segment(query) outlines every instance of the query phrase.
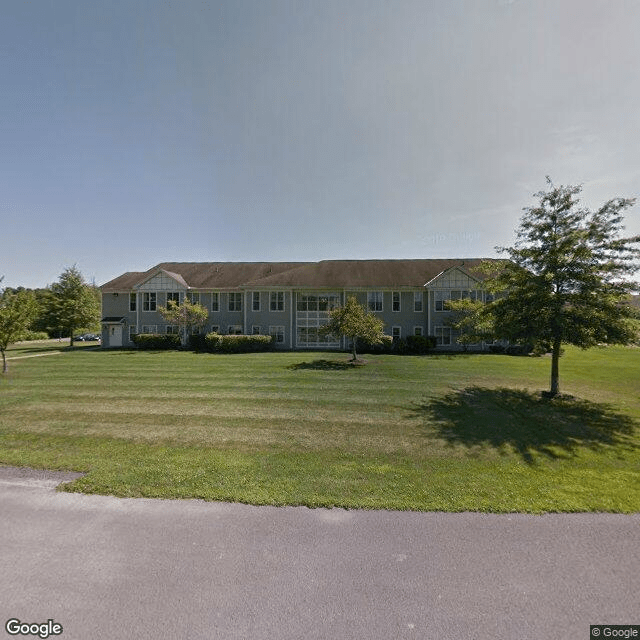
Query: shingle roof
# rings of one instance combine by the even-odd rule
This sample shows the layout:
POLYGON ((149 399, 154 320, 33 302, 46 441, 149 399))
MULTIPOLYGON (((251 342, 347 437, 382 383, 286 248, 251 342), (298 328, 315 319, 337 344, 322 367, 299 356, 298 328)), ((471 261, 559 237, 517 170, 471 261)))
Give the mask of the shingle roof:
POLYGON ((481 280, 481 275, 472 272, 483 260, 478 258, 462 259, 357 260, 329 260, 317 262, 218 262, 162 263, 145 272, 128 272, 106 283, 100 288, 104 291, 117 291, 130 290, 147 280, 160 270, 165 271, 195 289, 230 289, 246 287, 296 287, 314 289, 360 287, 420 287, 447 269, 458 266, 481 280))

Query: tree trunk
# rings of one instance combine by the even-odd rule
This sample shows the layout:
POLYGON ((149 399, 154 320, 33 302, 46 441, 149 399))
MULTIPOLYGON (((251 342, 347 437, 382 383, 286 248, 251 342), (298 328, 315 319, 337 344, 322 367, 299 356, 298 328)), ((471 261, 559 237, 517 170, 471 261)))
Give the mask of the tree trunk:
POLYGON ((559 360, 561 348, 561 338, 556 338, 553 343, 551 372, 550 393, 551 397, 558 395, 560 391, 559 382, 559 360))
POLYGON ((358 338, 354 337, 352 343, 353 343, 353 347, 352 356, 353 354, 352 360, 354 363, 357 359, 356 347, 357 345, 357 339, 358 338))
POLYGON ((3 362, 3 374, 9 373, 8 372, 8 364, 6 359, 5 350, 3 349, 1 350, 3 362))

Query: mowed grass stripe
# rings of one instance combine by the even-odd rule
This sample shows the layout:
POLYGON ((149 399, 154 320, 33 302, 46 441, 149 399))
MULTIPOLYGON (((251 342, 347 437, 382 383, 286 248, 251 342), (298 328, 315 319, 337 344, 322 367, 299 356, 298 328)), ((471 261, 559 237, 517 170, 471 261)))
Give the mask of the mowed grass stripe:
POLYGON ((548 385, 549 359, 480 355, 410 357, 366 356, 366 367, 348 367, 346 354, 284 353, 221 356, 175 352, 161 353, 67 351, 53 358, 15 361, 8 376, 0 382, 0 462, 87 471, 88 475, 70 488, 121 495, 192 497, 257 503, 429 510, 542 511, 640 511, 639 456, 640 398, 634 381, 640 379, 640 350, 604 348, 583 352, 569 348, 561 363, 563 391, 576 397, 543 402, 538 392, 548 385))

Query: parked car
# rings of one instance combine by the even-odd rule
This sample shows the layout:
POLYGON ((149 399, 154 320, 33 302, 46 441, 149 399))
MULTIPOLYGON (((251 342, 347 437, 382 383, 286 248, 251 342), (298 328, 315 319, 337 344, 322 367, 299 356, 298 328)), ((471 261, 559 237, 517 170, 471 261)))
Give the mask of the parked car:
POLYGON ((88 333, 86 334, 79 335, 74 337, 74 341, 100 341, 101 339, 100 335, 88 333))

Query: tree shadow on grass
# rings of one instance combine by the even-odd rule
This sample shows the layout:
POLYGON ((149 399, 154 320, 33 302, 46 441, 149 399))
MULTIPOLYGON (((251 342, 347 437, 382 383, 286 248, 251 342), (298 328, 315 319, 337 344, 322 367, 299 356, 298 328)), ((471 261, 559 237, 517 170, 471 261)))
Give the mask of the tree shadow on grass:
POLYGON ((290 365, 288 368, 294 370, 325 370, 329 371, 344 370, 350 370, 357 368, 363 364, 362 361, 358 361, 354 362, 350 361, 339 361, 324 359, 319 359, 311 362, 303 362, 290 365))
POLYGON ((618 412, 611 405, 593 402, 569 396, 560 396, 552 399, 546 398, 540 394, 519 389, 470 387, 413 407, 413 414, 423 417, 436 436, 452 446, 463 445, 469 448, 492 448, 504 454, 510 446, 527 464, 535 464, 535 454, 541 454, 550 458, 564 458, 574 456, 579 448, 601 449, 606 446, 627 450, 638 449, 639 442, 634 437, 640 424, 632 418, 618 412))

